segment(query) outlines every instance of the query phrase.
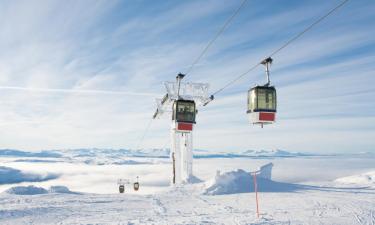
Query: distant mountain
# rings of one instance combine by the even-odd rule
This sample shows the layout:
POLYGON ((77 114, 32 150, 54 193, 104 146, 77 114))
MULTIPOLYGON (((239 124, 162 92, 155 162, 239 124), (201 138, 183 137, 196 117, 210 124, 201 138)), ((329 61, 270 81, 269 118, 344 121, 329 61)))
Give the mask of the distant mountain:
POLYGON ((31 152, 18 150, 8 149, 0 149, 0 157, 4 156, 17 157, 40 157, 44 158, 46 157, 53 158, 57 158, 62 157, 62 155, 54 151, 49 151, 31 152))
MULTIPOLYGON (((46 150, 38 152, 33 152, 8 149, 0 149, 0 157, 19 157, 56 158, 63 158, 78 159, 81 161, 86 161, 91 164, 95 160, 99 160, 110 159, 111 163, 115 159, 119 159, 118 164, 127 163, 125 162, 121 162, 120 158, 127 157, 150 158, 169 158, 170 154, 170 149, 140 149, 136 150, 124 149, 109 149, 90 148, 86 149, 76 149, 54 150, 46 150)), ((296 152, 290 152, 283 150, 248 150, 241 152, 220 152, 197 149, 194 152, 194 158, 226 158, 249 157, 290 157, 313 156, 317 156, 317 154, 311 154, 296 152)), ((129 162, 130 164, 135 162, 129 162)))
POLYGON ((258 158, 279 157, 293 157, 312 156, 316 156, 318 155, 304 153, 296 152, 290 152, 282 150, 247 150, 242 152, 237 153, 219 152, 215 153, 206 151, 207 152, 199 152, 194 154, 195 159, 196 158, 237 158, 241 157, 254 158, 258 158))
MULTIPOLYGON (((85 149, 76 149, 54 150, 45 150, 37 152, 26 151, 10 149, 0 149, 0 157, 9 157, 16 158, 15 162, 48 163, 64 162, 77 163, 81 163, 93 165, 134 165, 139 164, 162 163, 170 157, 170 149, 167 148, 161 149, 156 148, 152 149, 139 149, 135 150, 127 149, 110 149, 89 148, 85 149)), ((224 152, 195 149, 194 152, 194 158, 198 159, 203 158, 282 158, 299 157, 328 156, 344 156, 353 155, 366 157, 370 155, 375 155, 374 153, 363 152, 355 154, 315 154, 296 152, 291 152, 284 150, 277 149, 275 150, 248 150, 240 152, 224 152)))
POLYGON ((77 157, 109 157, 113 158, 124 157, 134 157, 157 158, 165 158, 169 157, 170 153, 170 149, 140 149, 136 150, 124 149, 102 149, 94 148, 92 149, 79 149, 57 150, 53 150, 60 152, 62 155, 76 158, 77 157))

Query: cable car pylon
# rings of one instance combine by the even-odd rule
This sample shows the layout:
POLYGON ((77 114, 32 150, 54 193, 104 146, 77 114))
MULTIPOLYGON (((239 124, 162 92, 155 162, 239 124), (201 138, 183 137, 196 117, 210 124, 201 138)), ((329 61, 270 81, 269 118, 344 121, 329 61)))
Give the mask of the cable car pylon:
POLYGON ((156 99, 157 104, 157 108, 153 116, 153 119, 158 118, 164 114, 171 114, 171 153, 170 155, 172 163, 171 184, 178 184, 189 183, 193 177, 193 128, 196 123, 197 105, 203 105, 209 98, 207 93, 209 85, 205 83, 191 83, 193 82, 182 83, 182 79, 186 76, 180 73, 176 76, 176 82, 163 82, 167 92, 162 99, 156 99))

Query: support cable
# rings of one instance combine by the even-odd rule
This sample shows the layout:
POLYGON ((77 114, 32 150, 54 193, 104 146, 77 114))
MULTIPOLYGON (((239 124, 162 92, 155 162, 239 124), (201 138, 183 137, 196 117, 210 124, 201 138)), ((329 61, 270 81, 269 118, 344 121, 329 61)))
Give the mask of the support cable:
POLYGON ((185 74, 186 75, 190 73, 194 67, 200 60, 207 51, 220 35, 224 32, 227 27, 245 5, 245 3, 249 0, 243 0, 241 4, 233 14, 228 19, 223 25, 219 31, 216 34, 209 42, 198 57, 194 60, 185 74))
MULTIPOLYGON (((265 58, 269 58, 280 52, 282 50, 295 41, 322 21, 329 16, 334 12, 340 8, 350 0, 344 0, 317 20, 311 24, 299 33, 292 38, 290 39, 280 47, 274 51, 267 57, 265 58)), ((216 91, 210 96, 210 100, 203 105, 206 105, 213 100, 215 95, 219 93, 246 75, 257 67, 262 63, 260 61, 253 66, 251 67, 246 71, 238 76, 234 79, 230 81, 222 87, 220 88, 216 91)))
POLYGON ((349 1, 350 0, 344 0, 338 5, 332 9, 327 13, 321 17, 313 23, 306 28, 301 32, 289 40, 279 48, 270 54, 269 57, 271 57, 279 52, 297 39, 308 31, 310 30, 316 25, 322 21, 330 15, 335 11, 341 7, 349 1))
POLYGON ((141 137, 140 135, 140 139, 138 143, 137 142, 136 150, 138 150, 140 146, 141 146, 146 135, 150 127, 153 120, 153 118, 151 118, 148 123, 142 135, 141 137))
MULTIPOLYGON (((225 30, 231 22, 237 15, 240 11, 245 5, 245 3, 249 0, 243 0, 242 2, 235 12, 231 15, 221 28, 211 40, 203 50, 199 56, 194 60, 185 74, 186 75, 192 71, 195 66, 200 60, 208 50, 211 46, 217 39, 225 30)), ((137 145, 137 149, 140 147, 149 129, 153 119, 154 119, 157 114, 157 111, 149 122, 137 145)))

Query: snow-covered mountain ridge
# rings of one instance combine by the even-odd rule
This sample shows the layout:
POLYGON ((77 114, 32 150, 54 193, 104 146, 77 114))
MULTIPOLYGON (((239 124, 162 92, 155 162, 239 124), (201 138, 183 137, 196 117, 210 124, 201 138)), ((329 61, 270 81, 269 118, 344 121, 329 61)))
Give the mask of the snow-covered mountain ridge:
MULTIPOLYGON (((170 154, 170 149, 166 148, 162 149, 139 149, 135 150, 131 149, 110 149, 90 148, 85 149, 70 149, 58 150, 28 151, 9 149, 0 149, 0 157, 21 157, 25 158, 27 157, 50 158, 98 158, 102 157, 109 158, 132 157, 145 158, 168 158, 170 154)), ((194 158, 226 158, 249 157, 293 157, 316 156, 331 156, 335 154, 317 154, 297 152, 291 152, 279 149, 273 150, 248 150, 240 152, 221 152, 195 149, 194 152, 194 158)), ((370 153, 362 153, 366 155, 370 153)))

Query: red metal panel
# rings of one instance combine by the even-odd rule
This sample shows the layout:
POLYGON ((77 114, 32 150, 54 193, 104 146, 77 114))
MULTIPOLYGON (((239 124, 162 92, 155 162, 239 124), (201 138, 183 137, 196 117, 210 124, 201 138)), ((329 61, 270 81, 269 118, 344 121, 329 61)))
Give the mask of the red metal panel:
POLYGON ((177 128, 177 130, 192 131, 193 128, 193 124, 191 123, 180 123, 182 122, 178 123, 177 128))
POLYGON ((275 113, 264 112, 260 112, 259 115, 259 120, 262 121, 275 121, 275 113))

